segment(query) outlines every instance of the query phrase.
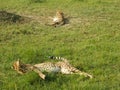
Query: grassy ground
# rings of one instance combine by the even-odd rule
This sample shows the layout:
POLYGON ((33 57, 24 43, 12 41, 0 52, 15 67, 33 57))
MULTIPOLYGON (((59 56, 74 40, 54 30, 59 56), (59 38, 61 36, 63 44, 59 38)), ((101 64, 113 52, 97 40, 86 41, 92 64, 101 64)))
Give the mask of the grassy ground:
POLYGON ((3 90, 120 90, 120 1, 118 0, 0 0, 0 9, 12 13, 15 17, 15 15, 19 15, 25 20, 20 23, 18 17, 14 23, 12 19, 9 19, 13 17, 3 17, 6 15, 0 15, 0 76, 0 89, 3 90), (32 64, 39 63, 45 61, 51 61, 46 57, 51 55, 60 56, 70 59, 70 63, 76 67, 93 75, 95 77, 90 80, 78 75, 66 75, 56 74, 58 75, 51 74, 47 74, 46 80, 40 79, 38 75, 34 72, 30 72, 24 75, 19 75, 13 70, 11 68, 12 63, 19 58, 24 62, 32 64), (56 28, 43 25, 50 20, 47 18, 55 14, 56 10, 61 10, 66 14, 64 15, 69 17, 69 24, 56 28), (27 17, 30 20, 26 20, 27 17), (6 19, 8 20, 1 20, 6 19))

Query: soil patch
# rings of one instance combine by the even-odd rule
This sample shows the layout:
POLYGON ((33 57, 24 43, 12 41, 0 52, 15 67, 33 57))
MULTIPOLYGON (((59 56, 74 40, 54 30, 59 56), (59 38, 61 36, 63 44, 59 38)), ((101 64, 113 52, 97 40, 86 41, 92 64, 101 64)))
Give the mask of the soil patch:
POLYGON ((0 23, 25 23, 30 21, 30 19, 29 18, 18 15, 14 14, 15 13, 10 13, 6 11, 0 11, 0 23))

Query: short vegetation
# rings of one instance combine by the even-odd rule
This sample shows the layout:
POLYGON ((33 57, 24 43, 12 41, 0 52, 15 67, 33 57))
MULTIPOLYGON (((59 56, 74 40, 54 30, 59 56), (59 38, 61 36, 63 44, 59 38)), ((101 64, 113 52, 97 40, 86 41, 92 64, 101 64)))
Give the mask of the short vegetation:
POLYGON ((120 90, 120 0, 0 0, 0 90, 120 90), (13 62, 19 59, 25 63, 34 64, 49 61, 53 61, 48 58, 50 56, 60 56, 68 59, 71 64, 82 71, 92 74, 95 77, 92 79, 88 79, 84 77, 77 75, 64 75, 60 74, 46 73, 46 80, 42 80, 37 74, 33 72, 29 72, 23 75, 20 75, 15 71, 11 68, 13 62), (62 26, 54 27, 44 25, 50 21, 50 17, 54 16, 57 10, 63 11, 66 18, 68 18, 69 22, 62 26))

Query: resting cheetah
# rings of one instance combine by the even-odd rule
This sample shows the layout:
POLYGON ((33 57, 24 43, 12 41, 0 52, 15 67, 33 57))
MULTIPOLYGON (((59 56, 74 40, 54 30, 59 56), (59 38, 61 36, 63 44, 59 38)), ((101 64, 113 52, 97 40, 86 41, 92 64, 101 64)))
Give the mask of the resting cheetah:
POLYGON ((57 11, 56 14, 52 19, 52 23, 50 24, 45 24, 47 25, 57 27, 55 26, 60 26, 64 24, 65 24, 65 20, 63 12, 59 11, 57 11))
POLYGON ((89 74, 81 71, 71 65, 70 64, 67 60, 67 59, 62 58, 58 57, 51 57, 52 59, 56 58, 54 59, 59 59, 60 61, 60 59, 63 61, 54 62, 56 63, 50 62, 46 62, 38 64, 32 65, 28 64, 24 64, 19 60, 13 63, 13 69, 17 71, 18 73, 22 74, 27 72, 31 70, 32 70, 39 74, 39 76, 43 79, 45 79, 45 75, 43 73, 44 71, 49 72, 59 72, 63 74, 75 74, 84 75, 82 76, 93 78, 92 75, 89 74))

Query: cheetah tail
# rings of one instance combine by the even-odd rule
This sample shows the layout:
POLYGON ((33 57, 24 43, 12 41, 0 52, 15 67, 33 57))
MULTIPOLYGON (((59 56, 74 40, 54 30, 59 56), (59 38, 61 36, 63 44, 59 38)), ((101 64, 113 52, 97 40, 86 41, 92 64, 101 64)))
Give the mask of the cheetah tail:
POLYGON ((60 60, 66 62, 68 62, 68 60, 64 58, 60 57, 53 56, 49 56, 50 59, 60 60))

